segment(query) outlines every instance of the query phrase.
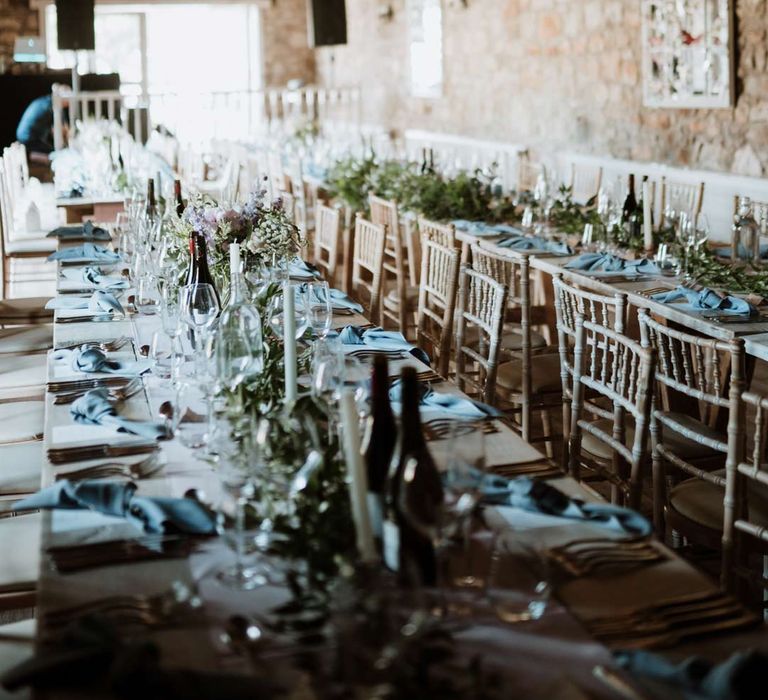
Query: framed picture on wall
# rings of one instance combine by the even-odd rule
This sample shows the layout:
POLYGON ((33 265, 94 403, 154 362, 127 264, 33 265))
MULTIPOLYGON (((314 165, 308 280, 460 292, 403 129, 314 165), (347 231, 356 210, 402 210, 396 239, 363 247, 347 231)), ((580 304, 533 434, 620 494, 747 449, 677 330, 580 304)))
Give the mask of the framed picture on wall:
POLYGON ((728 108, 734 105, 733 0, 642 0, 642 16, 643 104, 648 107, 679 108, 728 108))

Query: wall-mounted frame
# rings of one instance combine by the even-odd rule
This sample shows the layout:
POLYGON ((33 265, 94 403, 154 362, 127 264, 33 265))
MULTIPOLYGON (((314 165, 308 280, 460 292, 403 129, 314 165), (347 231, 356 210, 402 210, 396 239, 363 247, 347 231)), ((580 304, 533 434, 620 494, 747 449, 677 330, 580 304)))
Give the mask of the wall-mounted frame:
POLYGON ((733 0, 642 0, 642 16, 643 104, 648 107, 681 108, 728 108, 734 105, 734 75, 733 0))

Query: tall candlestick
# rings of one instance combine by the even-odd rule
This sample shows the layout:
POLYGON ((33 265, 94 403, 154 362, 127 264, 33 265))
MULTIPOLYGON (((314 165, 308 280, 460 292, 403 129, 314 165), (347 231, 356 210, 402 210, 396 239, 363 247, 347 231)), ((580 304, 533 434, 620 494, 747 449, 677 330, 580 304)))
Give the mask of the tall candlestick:
POLYGON ((652 213, 651 190, 650 184, 648 180, 644 180, 643 185, 643 226, 644 248, 646 252, 652 251, 654 247, 652 225, 652 213))
POLYGON ((340 408, 344 450, 348 473, 349 490, 353 520, 355 525, 357 549, 361 558, 364 562, 374 561, 377 557, 367 500, 368 488, 367 475, 360 447, 361 443, 358 413, 354 394, 352 390, 347 389, 342 391, 340 399, 340 408))
POLYGON ((294 292, 290 280, 286 280, 283 289, 284 356, 285 372, 285 400, 290 403, 296 401, 297 395, 297 358, 296 333, 295 305, 294 292))

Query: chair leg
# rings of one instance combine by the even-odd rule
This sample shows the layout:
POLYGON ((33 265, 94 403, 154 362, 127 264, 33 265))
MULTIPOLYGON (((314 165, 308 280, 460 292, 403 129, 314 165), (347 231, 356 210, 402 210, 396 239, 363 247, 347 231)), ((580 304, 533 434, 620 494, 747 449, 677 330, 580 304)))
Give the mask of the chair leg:
POLYGON ((545 440, 545 448, 546 456, 551 459, 554 457, 553 446, 551 439, 552 433, 552 427, 550 414, 548 409, 542 409, 540 413, 542 425, 542 433, 545 440))

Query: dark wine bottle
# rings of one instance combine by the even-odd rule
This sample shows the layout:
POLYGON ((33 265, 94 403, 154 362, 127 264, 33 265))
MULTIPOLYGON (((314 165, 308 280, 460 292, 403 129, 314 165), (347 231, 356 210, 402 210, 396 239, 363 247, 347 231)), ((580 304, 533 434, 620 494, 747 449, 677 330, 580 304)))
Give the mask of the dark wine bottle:
POLYGON ((630 221, 631 217, 638 208, 638 205, 635 193, 635 178, 634 174, 630 174, 628 184, 628 193, 623 205, 621 223, 626 226, 630 221))
POLYGON ((182 195, 181 182, 178 178, 174 182, 174 194, 176 206, 176 213, 179 218, 181 218, 183 214, 185 209, 185 205, 183 201, 182 195))
POLYGON ((209 269, 207 255, 207 245, 204 237, 201 233, 195 232, 190 233, 190 264, 186 284, 207 284, 211 285, 219 302, 219 306, 221 306, 219 294, 212 275, 209 269))
POLYGON ((389 398, 389 375, 387 358, 382 355, 377 355, 374 360, 372 378, 372 409, 364 439, 363 450, 367 469, 368 487, 368 506, 375 538, 382 539, 384 504, 387 485, 387 479, 394 450, 397 429, 389 398))
POLYGON ((401 585, 408 586, 434 586, 437 582, 437 564, 432 536, 439 525, 440 512, 444 497, 440 475, 426 445, 420 420, 418 383, 415 368, 405 367, 402 373, 402 412, 398 442, 391 463, 387 508, 387 519, 384 525, 384 546, 385 562, 389 567, 397 570, 401 585))
POLYGON ((153 178, 149 178, 147 185, 146 214, 147 218, 151 220, 154 219, 156 212, 155 183, 153 178))

